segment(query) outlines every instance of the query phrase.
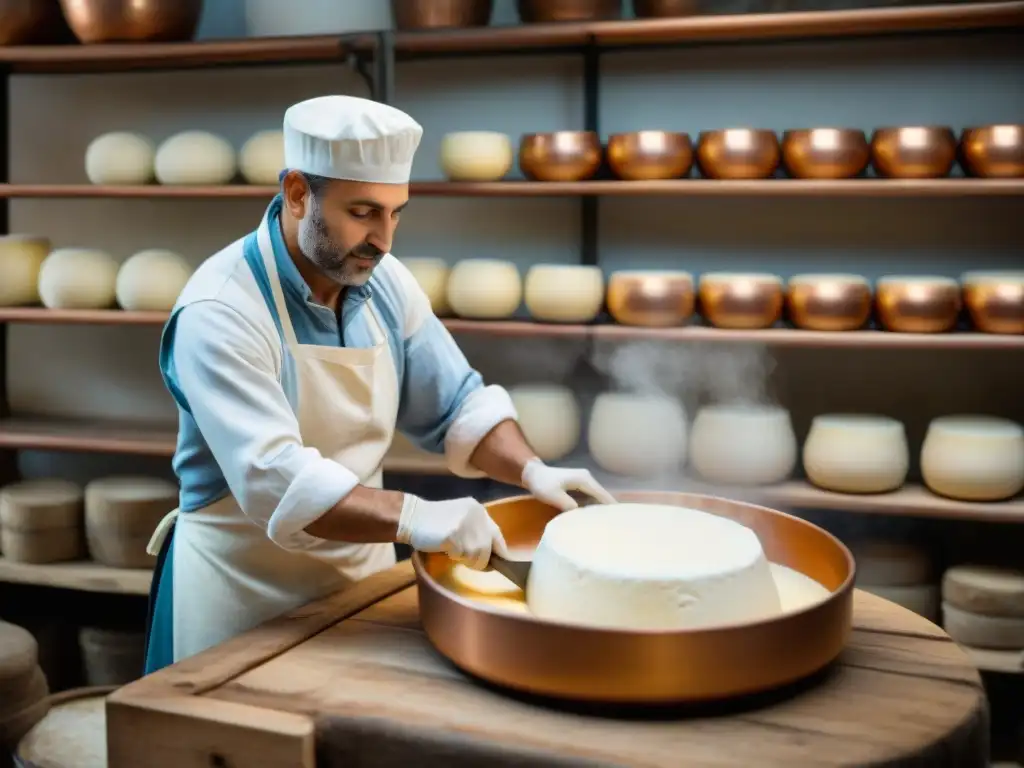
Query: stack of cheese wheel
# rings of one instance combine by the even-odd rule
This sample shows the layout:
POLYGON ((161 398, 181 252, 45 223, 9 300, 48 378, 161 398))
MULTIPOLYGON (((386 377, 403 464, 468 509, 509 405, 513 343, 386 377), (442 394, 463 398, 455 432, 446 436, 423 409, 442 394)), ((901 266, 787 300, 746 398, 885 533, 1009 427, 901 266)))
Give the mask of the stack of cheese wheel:
POLYGON ((399 260, 407 268, 426 295, 430 303, 433 313, 439 317, 449 314, 449 307, 447 295, 450 270, 444 260, 436 258, 408 258, 399 260))
POLYGON ((245 142, 239 153, 239 171, 248 184, 257 185, 276 186, 279 182, 279 175, 285 168, 283 132, 278 130, 267 130, 256 133, 245 142))
POLYGON ((0 237, 0 307, 10 307, 37 304, 40 300, 38 289, 39 275, 43 263, 51 249, 50 241, 43 237, 13 234, 0 237))
POLYGON ((511 388, 509 392, 518 415, 518 421, 528 442, 539 458, 547 462, 563 459, 577 447, 581 430, 581 417, 579 404, 572 390, 566 386, 538 384, 530 384, 511 388))
POLYGON ((1019 668, 1024 672, 1024 571, 978 565, 963 564, 951 567, 945 572, 942 583, 942 603, 943 625, 948 634, 959 644, 973 648, 1014 652, 1017 656, 1019 668))
POLYGON ((20 626, 0 621, 0 756, 5 748, 13 748, 22 736, 44 717, 48 709, 49 688, 46 677, 38 663, 38 646, 34 637, 20 626))
POLYGON ((151 182, 154 176, 155 154, 156 150, 152 142, 146 137, 134 132, 111 132, 99 136, 90 143, 85 153, 85 166, 86 174, 91 183, 98 185, 125 186, 145 185, 151 182))
POLYGON ((796 463, 797 445, 788 411, 777 406, 741 405, 708 405, 699 411, 692 426, 689 450, 693 467, 702 478, 713 483, 747 486, 765 485, 779 482, 789 477, 796 463))
POLYGON ((604 303, 604 281, 601 269, 597 266, 540 264, 532 266, 526 274, 524 297, 526 306, 533 319, 545 322, 564 323, 586 323, 596 319, 604 303))
POLYGON ((588 426, 588 450, 595 462, 604 470, 625 476, 644 477, 679 474, 685 465, 687 450, 687 424, 685 412, 681 403, 665 396, 653 394, 603 393, 595 399, 588 426))
POLYGON ((83 492, 75 483, 54 479, 38 479, 11 484, 0 489, 0 547, 6 559, 17 562, 41 564, 81 559, 85 553, 83 531, 83 492))
POLYGON ((220 185, 230 183, 237 171, 237 161, 234 149, 226 140, 214 134, 202 131, 185 131, 171 136, 157 148, 154 162, 156 179, 163 185, 220 185))
POLYGON ((440 165, 445 176, 452 181, 489 182, 501 180, 508 172, 512 166, 514 157, 511 139, 506 134, 487 131, 449 132, 442 137, 440 151, 440 165))
POLYGON ((965 501, 998 501, 1013 497, 1024 488, 1024 427, 1007 419, 985 416, 963 416, 936 417, 929 425, 921 451, 921 467, 924 480, 929 489, 942 496, 965 501))
POLYGON ((85 488, 85 522, 87 543, 90 555, 96 561, 112 567, 131 568, 151 568, 156 559, 146 552, 146 547, 153 532, 164 516, 178 506, 178 490, 174 484, 158 478, 126 476, 114 476, 91 481, 85 488))
POLYGON ((112 256, 100 250, 77 248, 63 248, 52 251, 41 265, 38 282, 38 290, 42 303, 49 309, 104 309, 112 307, 115 302, 118 265, 112 256))
POLYGON ((851 548, 855 558, 857 571, 856 584, 859 588, 902 606, 935 623, 939 621, 939 587, 932 578, 933 566, 931 559, 925 550, 906 543, 881 540, 868 540, 854 544, 851 548))
POLYGON ((485 259, 467 259, 458 262, 451 271, 448 281, 447 298, 451 309, 461 317, 475 319, 502 319, 510 317, 516 312, 522 299, 522 280, 515 264, 508 261, 485 259))
POLYGON ((815 416, 803 448, 803 465, 808 478, 814 485, 829 491, 854 494, 887 492, 898 489, 905 481, 909 466, 909 452, 905 430, 901 422, 885 416, 830 414, 815 416))
POLYGON ((120 267, 116 279, 116 296, 118 304, 126 311, 168 311, 172 309, 178 297, 191 275, 192 270, 188 262, 174 252, 158 249, 140 251, 127 259, 120 267))
POLYGON ((77 632, 83 660, 86 683, 91 686, 124 685, 140 677, 145 665, 145 637, 143 633, 92 627, 83 627, 77 632))

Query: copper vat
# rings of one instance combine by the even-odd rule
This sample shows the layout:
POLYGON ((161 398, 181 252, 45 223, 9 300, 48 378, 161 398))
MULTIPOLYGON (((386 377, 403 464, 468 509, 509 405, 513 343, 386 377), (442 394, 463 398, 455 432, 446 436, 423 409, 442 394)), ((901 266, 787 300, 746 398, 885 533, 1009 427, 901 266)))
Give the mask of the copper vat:
POLYGON ((652 271, 620 271, 611 273, 607 287, 606 302, 609 312, 616 321, 624 325, 654 327, 683 326, 693 315, 695 299, 692 275, 686 272, 652 271))
POLYGON ((712 325, 719 328, 742 329, 761 329, 770 327, 781 318, 784 300, 784 293, 781 279, 769 274, 722 273, 706 273, 700 277, 698 292, 701 314, 712 325))
POLYGON ((795 178, 814 179, 844 179, 856 177, 863 173, 870 161, 870 148, 864 132, 856 129, 830 128, 815 128, 784 131, 782 142, 782 159, 789 175, 795 178))
POLYGON ((0 46, 65 43, 73 41, 73 37, 63 18, 59 0, 0 0, 0 46))
POLYGON ((116 42, 174 42, 191 40, 195 33, 203 6, 202 0, 60 0, 65 18, 80 42, 88 44, 116 42))
POLYGON ((985 333, 1024 335, 1024 271, 1008 272, 989 271, 991 272, 967 272, 961 278, 964 302, 975 328, 985 333))
MULTIPOLYGON (((844 648, 851 630, 855 562, 849 550, 831 534, 799 518, 756 505, 701 495, 635 492, 618 494, 619 500, 686 506, 731 518, 755 530, 769 560, 809 575, 833 593, 824 602, 765 621, 688 631, 630 631, 595 629, 561 624, 496 609, 453 593, 437 581, 452 564, 444 555, 416 553, 412 559, 418 576, 419 606, 422 626, 435 648, 462 669, 489 682, 530 693, 565 699, 630 703, 663 703, 720 699, 769 690, 803 678, 830 664, 844 648)), ((547 523, 558 511, 529 496, 520 496, 486 505, 512 547, 535 547, 547 523)))
POLYGON ((771 177, 778 167, 781 153, 777 136, 773 131, 743 128, 701 131, 698 138, 697 161, 702 175, 707 178, 722 180, 761 179, 771 177))
POLYGON ((828 274, 806 275, 794 275, 788 282, 786 292, 786 302, 789 318, 796 327, 807 330, 824 331, 849 331, 861 328, 869 319, 872 306, 872 290, 867 280, 858 275, 828 274))
POLYGON ((953 132, 949 127, 929 126, 881 127, 874 132, 871 142, 872 165, 879 176, 895 178, 941 178, 949 174, 956 160, 957 141, 953 132))
POLYGON ((520 19, 525 23, 572 22, 619 19, 622 14, 622 0, 517 0, 517 9, 520 19))
POLYGON ((702 0, 633 0, 634 15, 638 18, 666 18, 696 15, 702 12, 702 0))
POLYGON ((479 27, 489 25, 493 10, 494 0, 391 0, 392 13, 396 28, 402 30, 479 27))
POLYGON ((688 175, 693 162, 693 149, 689 136, 684 133, 660 131, 639 131, 628 133, 613 134, 608 140, 607 155, 610 168, 618 178, 626 180, 654 180, 675 179, 688 175))
POLYGON ((962 307, 961 288, 955 280, 942 277, 888 276, 879 279, 876 286, 876 306, 880 322, 888 331, 908 333, 941 333, 951 330, 955 325, 962 307))
POLYGON ((971 128, 963 131, 960 143, 960 158, 962 166, 968 174, 979 177, 1004 178, 1013 178, 1024 177, 1024 124, 1005 124, 971 128))
POLYGON ((527 134, 521 138, 519 150, 519 165, 524 175, 531 180, 568 182, 584 180, 593 177, 599 169, 603 154, 599 137, 595 132, 583 131, 559 131, 550 133, 527 134))

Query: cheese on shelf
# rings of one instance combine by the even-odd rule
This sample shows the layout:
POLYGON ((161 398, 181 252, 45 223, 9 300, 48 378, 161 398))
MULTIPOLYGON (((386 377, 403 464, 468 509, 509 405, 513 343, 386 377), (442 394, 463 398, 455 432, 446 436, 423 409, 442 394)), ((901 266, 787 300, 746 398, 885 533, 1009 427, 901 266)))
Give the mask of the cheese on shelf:
POLYGON ((73 483, 57 479, 36 479, 10 484, 0 489, 0 549, 7 561, 40 564, 80 559, 84 554, 83 525, 83 491, 73 483))
POLYGON ((118 304, 125 310, 146 311, 170 311, 192 273, 190 265, 179 255, 169 250, 151 249, 134 254, 119 267, 116 282, 116 296, 118 304))
POLYGON ((921 452, 921 469, 926 485, 935 493, 954 499, 968 501, 997 501, 1012 497, 1024 489, 1024 427, 1007 419, 984 416, 953 415, 936 418, 929 425, 921 452))
POLYGON ((581 430, 581 417, 579 404, 572 390, 567 387, 555 385, 529 384, 510 388, 509 393, 518 414, 518 422, 528 442, 539 458, 547 462, 561 460, 577 447, 581 430))
POLYGON ((943 627, 954 641, 970 647, 1006 650, 1015 650, 1024 649, 1024 618, 1014 617, 993 617, 961 610, 944 601, 942 605, 943 627))
POLYGON ((90 182, 97 185, 146 185, 154 179, 155 149, 153 142, 143 135, 132 132, 110 132, 95 138, 88 146, 85 156, 85 171, 90 182))
POLYGON ((51 244, 47 238, 24 234, 0 235, 0 307, 9 307, 35 304, 39 302, 38 281, 41 266, 51 249, 51 244))
POLYGON ((803 462, 805 471, 811 483, 823 489, 843 493, 880 493, 895 490, 904 483, 909 467, 909 453, 904 425, 895 419, 883 416, 866 415, 827 414, 815 416, 803 448, 803 462))
POLYGON ((569 323, 586 323, 596 319, 604 303, 604 281, 601 269, 597 266, 537 264, 528 270, 525 280, 525 304, 533 319, 546 322, 569 323))
POLYGON ((749 486, 777 483, 789 477, 796 463, 797 446, 788 411, 780 407, 751 405, 714 405, 701 408, 692 425, 689 449, 692 465, 703 479, 715 483, 749 486))
POLYGON ((151 568, 156 559, 146 553, 146 547, 153 532, 164 516, 178 506, 178 488, 173 484, 157 477, 114 476, 94 480, 85 486, 85 522, 88 547, 92 559, 108 566, 126 568, 151 568))
POLYGON ((256 185, 277 186, 279 182, 279 175, 285 168, 283 130, 267 130, 256 133, 245 142, 239 153, 239 169, 243 177, 249 184, 256 185))
POLYGON ((49 309, 105 309, 115 304, 118 264, 109 254, 98 250, 78 248, 63 248, 55 250, 44 260, 39 273, 38 290, 42 303, 49 309))
POLYGON ((233 148, 226 140, 214 134, 202 131, 185 131, 172 136, 162 143, 157 150, 155 158, 155 174, 159 183, 166 185, 220 185, 230 183, 237 171, 236 155, 233 148))
POLYGON ((952 606, 974 614, 1024 619, 1024 571, 989 566, 963 564, 948 568, 943 576, 942 591, 943 599, 952 606))
POLYGON ((857 568, 856 581, 857 585, 866 589, 870 587, 892 587, 915 586, 929 583, 932 575, 932 561, 927 551, 911 544, 893 541, 868 539, 852 543, 850 547, 855 559, 857 568))
POLYGON ((940 591, 938 585, 923 584, 908 586, 877 586, 867 585, 862 587, 863 590, 884 599, 899 605, 935 623, 939 622, 940 591))
POLYGON ((529 611, 541 618, 579 625, 638 630, 668 630, 693 629, 760 620, 781 613, 781 602, 766 555, 754 531, 730 519, 683 507, 641 504, 592 505, 563 513, 548 522, 533 558, 526 592, 529 611))
POLYGON ((687 450, 687 424, 685 412, 681 403, 665 396, 651 394, 603 393, 596 398, 591 411, 588 428, 588 450, 594 461, 604 470, 621 475, 643 477, 679 474, 685 465, 687 450))
POLYGON ((448 302, 452 310, 461 317, 475 319, 502 319, 510 317, 517 311, 522 299, 522 280, 515 264, 508 261, 485 259, 467 259, 458 262, 450 272, 447 289, 448 302))
POLYGON ((450 309, 447 296, 450 269, 444 260, 436 258, 402 258, 401 263, 407 268, 426 295, 430 303, 433 313, 439 317, 448 314, 450 309))
POLYGON ((440 150, 440 163, 442 171, 448 179, 454 181, 489 182, 501 180, 511 168, 514 156, 511 140, 506 134, 486 131, 447 132, 442 139, 440 150))

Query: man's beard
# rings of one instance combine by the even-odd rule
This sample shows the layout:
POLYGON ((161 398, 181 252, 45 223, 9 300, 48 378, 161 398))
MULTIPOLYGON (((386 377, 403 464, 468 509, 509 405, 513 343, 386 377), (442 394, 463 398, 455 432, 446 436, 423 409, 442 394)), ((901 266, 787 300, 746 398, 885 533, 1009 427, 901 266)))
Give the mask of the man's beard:
POLYGON ((371 243, 362 243, 351 249, 347 249, 332 238, 328 230, 317 201, 311 198, 309 214, 298 224, 298 242, 302 254, 332 280, 343 286, 359 286, 365 284, 371 276, 373 268, 360 265, 352 257, 371 259, 376 263, 384 253, 371 243))

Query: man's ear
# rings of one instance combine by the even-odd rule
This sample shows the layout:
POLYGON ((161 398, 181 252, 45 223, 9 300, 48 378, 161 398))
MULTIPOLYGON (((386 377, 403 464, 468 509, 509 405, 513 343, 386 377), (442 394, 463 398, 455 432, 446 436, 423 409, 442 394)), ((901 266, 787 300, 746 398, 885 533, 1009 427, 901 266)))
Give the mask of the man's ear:
POLYGON ((299 220, 304 219, 309 198, 309 188, 302 174, 297 171, 288 171, 282 180, 282 195, 284 207, 294 219, 299 220))

